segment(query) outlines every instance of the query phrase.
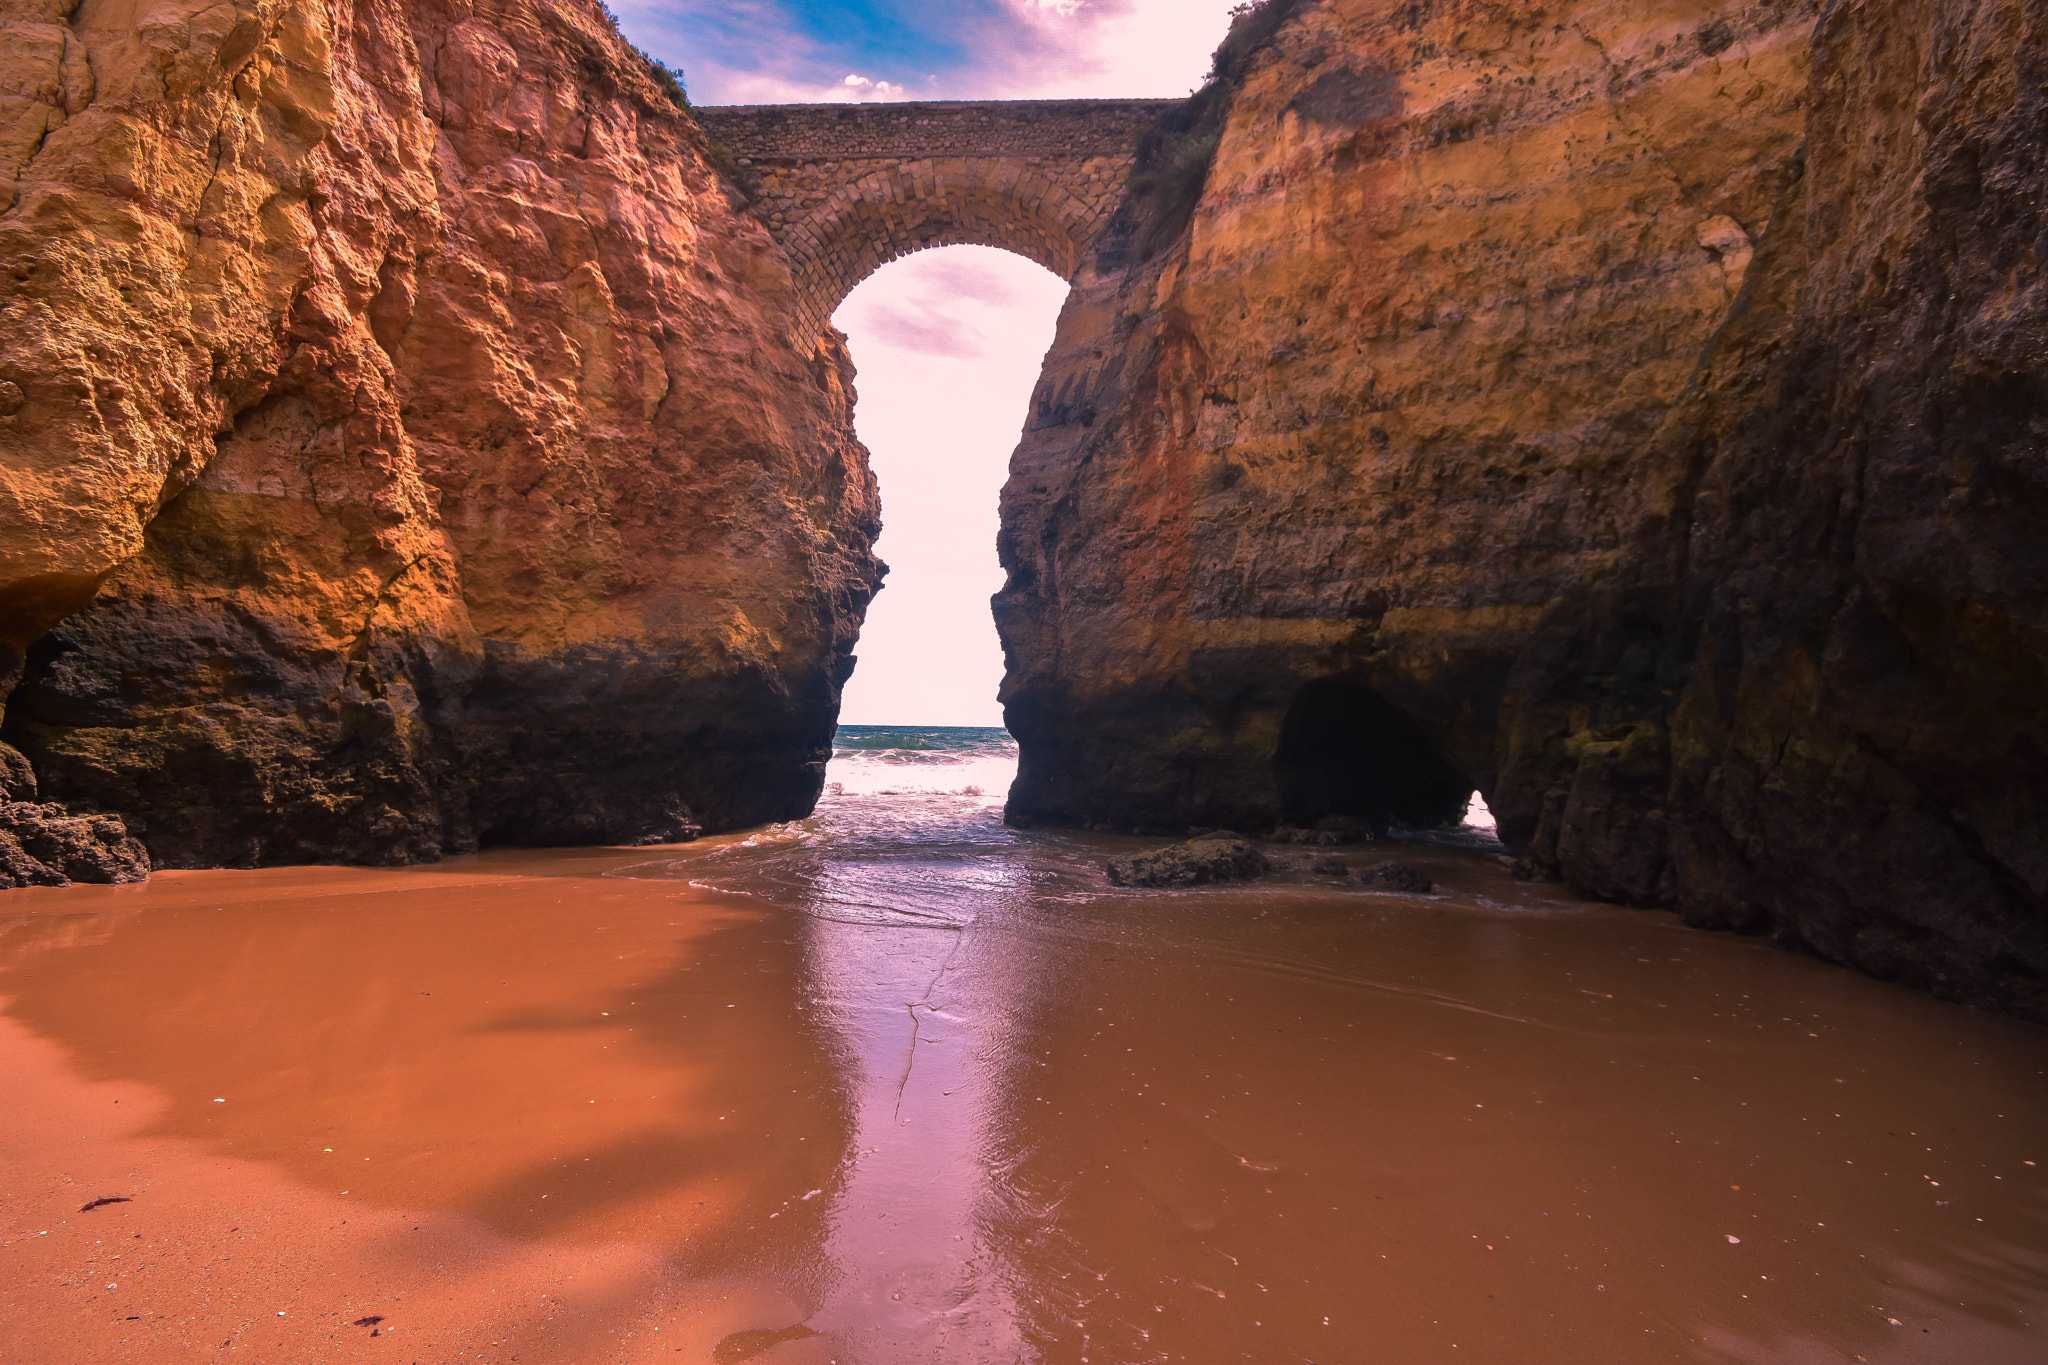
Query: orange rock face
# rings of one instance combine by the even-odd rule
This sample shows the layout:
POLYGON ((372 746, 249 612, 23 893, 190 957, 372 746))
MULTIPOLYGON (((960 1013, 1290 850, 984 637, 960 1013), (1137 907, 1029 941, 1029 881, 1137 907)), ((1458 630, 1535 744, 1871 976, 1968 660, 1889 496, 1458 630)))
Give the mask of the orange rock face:
POLYGON ((1249 66, 1189 229, 1148 261, 1111 247, 1085 268, 1062 322, 1004 498, 1006 704, 1023 753, 1011 820, 1152 829, 1448 819, 1479 788, 1528 869, 1613 899, 1678 908, 1696 923, 1754 929, 1952 995, 2048 1015, 2048 731, 2048 564, 2029 538, 2047 511, 2048 311, 2041 296, 2044 19, 2038 6, 1931 0, 1896 6, 1679 0, 1554 6, 1319 0, 1301 5, 1249 66))
POLYGON ((44 796, 129 813, 157 860, 190 865, 325 859, 402 862, 493 842, 651 841, 806 812, 816 794, 857 627, 878 579, 876 490, 850 426, 851 368, 842 351, 795 336, 788 269, 705 161, 703 140, 594 3, 511 0, 488 4, 158 3, 98 21, 50 9, 8 25, 0 155, 11 158, 0 228, 0 656, 22 678, 7 705, 6 738, 34 759, 44 796))

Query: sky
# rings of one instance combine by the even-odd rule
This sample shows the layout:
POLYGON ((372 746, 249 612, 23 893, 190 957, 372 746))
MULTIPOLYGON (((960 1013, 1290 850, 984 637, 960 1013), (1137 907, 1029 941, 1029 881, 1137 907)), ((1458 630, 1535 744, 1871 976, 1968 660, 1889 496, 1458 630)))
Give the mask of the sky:
POLYGON ((915 254, 884 266, 854 290, 833 319, 846 334, 858 370, 855 427, 870 454, 882 494, 884 531, 878 550, 892 570, 869 612, 856 653, 859 662, 843 698, 842 721, 847 724, 1000 726, 995 694, 1004 670, 988 600, 1005 578, 996 560, 997 499, 1067 284, 1038 264, 990 247, 958 246, 915 254))
POLYGON ((1205 75, 1211 53, 1226 29, 1233 0, 810 0, 612 0, 623 31, 649 53, 683 69, 689 96, 697 103, 813 102, 879 98, 958 99, 1093 97, 1173 97, 1189 93, 1205 75))
MULTIPOLYGON (((855 427, 870 451, 884 503, 880 553, 892 570, 868 614, 842 708, 843 724, 1000 726, 995 694, 1004 670, 988 601, 1004 580, 996 560, 997 498, 1066 289, 1065 282, 1023 258, 989 248, 960 246, 924 252, 885 266, 854 290, 832 319, 846 334, 858 370, 855 427)), ((1196 89, 1227 26, 1231 0, 612 0, 623 32, 648 53, 681 70, 693 104, 1090 97, 1176 97, 1196 89)))

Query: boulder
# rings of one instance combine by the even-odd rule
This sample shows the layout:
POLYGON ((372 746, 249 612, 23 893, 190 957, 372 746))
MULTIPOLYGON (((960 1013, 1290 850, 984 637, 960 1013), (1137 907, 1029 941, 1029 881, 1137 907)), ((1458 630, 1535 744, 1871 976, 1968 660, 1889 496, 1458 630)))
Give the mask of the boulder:
POLYGON ((1345 816, 1328 816, 1317 821, 1313 827, 1282 825, 1275 828, 1268 837, 1272 842, 1320 846, 1374 842, 1379 833, 1369 822, 1345 816))
POLYGON ((1435 890, 1435 883, 1426 873, 1410 865, 1394 861, 1386 861, 1361 871, 1355 877, 1355 884, 1367 890, 1412 894, 1427 894, 1435 890))
POLYGON ((119 818, 103 814, 74 812, 59 804, 24 802, 0 802, 0 888, 28 886, 64 886, 75 882, 119 884, 146 880, 150 865, 146 851, 119 818))
POLYGON ((1247 880, 1270 870, 1271 864, 1263 853, 1241 838, 1206 838, 1190 840, 1150 852, 1107 861, 1105 867, 1109 880, 1116 886, 1141 887, 1174 887, 1247 880))

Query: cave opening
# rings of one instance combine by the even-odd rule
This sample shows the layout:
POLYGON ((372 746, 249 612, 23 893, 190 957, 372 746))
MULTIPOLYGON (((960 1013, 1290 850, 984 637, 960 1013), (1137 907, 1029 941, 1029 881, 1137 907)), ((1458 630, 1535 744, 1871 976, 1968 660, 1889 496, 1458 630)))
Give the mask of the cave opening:
POLYGON ((1346 679, 1322 679, 1305 684, 1286 713, 1275 762, 1281 803, 1287 823, 1305 827, 1336 819, 1363 821, 1382 831, 1392 823, 1423 829, 1455 823, 1464 815, 1475 793, 1474 783, 1447 760, 1437 742, 1409 716, 1363 683, 1346 679))
POLYGON ((989 599, 1004 583, 996 552, 999 494, 1069 285, 1026 256, 988 246, 956 245, 925 249, 882 265, 854 288, 832 317, 847 337, 857 370, 856 430, 869 452, 882 500, 882 534, 876 550, 891 569, 867 616, 840 709, 842 726, 1003 727, 996 696, 1004 666, 989 599))

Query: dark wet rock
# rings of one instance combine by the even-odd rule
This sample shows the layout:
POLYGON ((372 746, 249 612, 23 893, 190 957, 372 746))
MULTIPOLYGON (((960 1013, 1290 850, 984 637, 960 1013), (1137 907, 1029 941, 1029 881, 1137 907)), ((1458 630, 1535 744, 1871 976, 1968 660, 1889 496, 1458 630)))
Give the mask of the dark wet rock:
POLYGON ((1268 837, 1272 842, 1319 846, 1374 842, 1383 832, 1367 821, 1345 816, 1325 816, 1310 827, 1283 825, 1275 828, 1268 837))
POLYGON ((663 810, 646 822, 646 827, 638 831, 627 841, 634 846, 654 846, 693 842, 703 834, 703 827, 693 819, 688 808, 672 800, 663 810))
POLYGON ((1147 853, 1109 860, 1105 865, 1108 878, 1114 885, 1137 887, 1172 887, 1245 880, 1271 870, 1268 858, 1248 842, 1235 838, 1207 838, 1191 840, 1147 853))
POLYGON ((1326 847, 1340 843, 1371 843, 1383 833, 1365 821, 1357 821, 1346 814, 1326 814, 1311 830, 1295 825, 1281 825, 1267 836, 1274 843, 1309 843, 1326 847))
POLYGON ((1436 888, 1433 880, 1424 872, 1410 865, 1394 861, 1387 861, 1361 871, 1355 876, 1355 884, 1369 890, 1417 894, 1428 894, 1436 888))
POLYGON ((11 746, 0 742, 0 802, 33 802, 38 799, 39 791, 33 769, 27 758, 11 746))
POLYGON ((95 813, 77 813, 60 804, 11 801, 0 804, 0 888, 31 886, 64 886, 76 882, 112 885, 146 880, 150 865, 146 851, 118 817, 95 813))
POLYGON ((1332 855, 1325 855, 1313 859, 1312 871, 1318 875, 1342 878, 1349 875, 1349 866, 1343 858, 1332 855))
POLYGON ((145 850, 119 818, 99 813, 77 812, 62 804, 40 802, 37 779, 27 759, 12 747, 0 743, 0 888, 70 885, 73 881, 102 884, 124 883, 146 880, 150 864, 145 850))
POLYGON ((1334 841, 1340 843, 1367 843, 1375 841, 1385 831, 1366 821, 1345 815, 1330 815, 1317 820, 1314 827, 1319 836, 1334 836, 1334 841))
POLYGON ((1272 843, 1303 845, 1333 845, 1341 841, 1335 833, 1294 826, 1281 826, 1274 829, 1268 837, 1272 843))

